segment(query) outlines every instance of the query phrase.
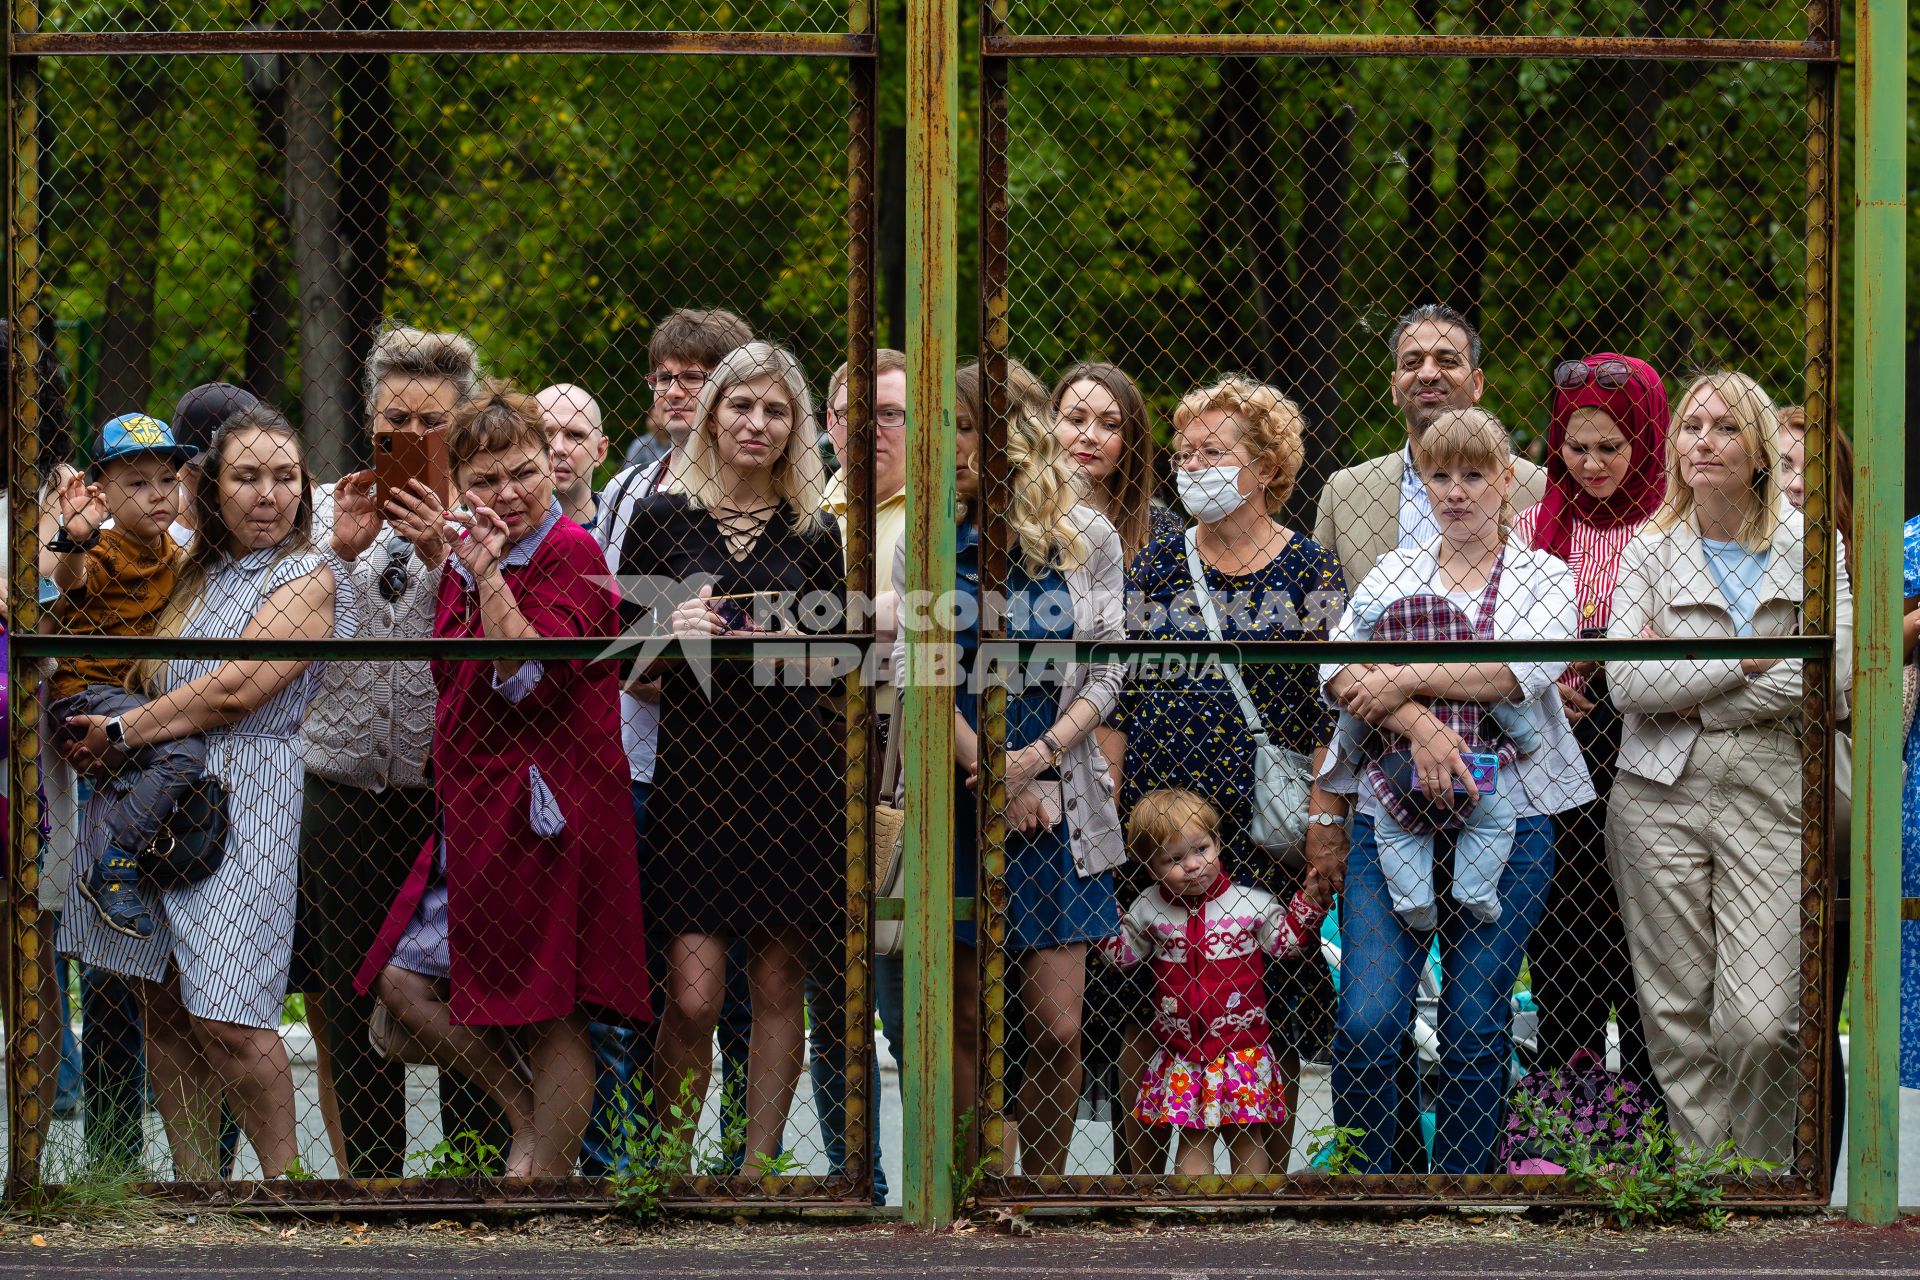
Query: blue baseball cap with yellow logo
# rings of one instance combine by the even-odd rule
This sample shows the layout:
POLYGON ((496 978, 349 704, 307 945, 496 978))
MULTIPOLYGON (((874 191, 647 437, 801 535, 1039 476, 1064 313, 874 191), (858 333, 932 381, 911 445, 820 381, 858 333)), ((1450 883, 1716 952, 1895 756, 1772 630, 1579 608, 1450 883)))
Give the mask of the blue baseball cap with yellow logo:
POLYGON ((102 426, 97 449, 89 468, 89 475, 97 475, 104 464, 118 459, 141 454, 156 453, 169 455, 175 463, 181 463, 193 457, 199 451, 194 447, 177 443, 170 427, 166 422, 142 413, 129 413, 114 417, 102 426))

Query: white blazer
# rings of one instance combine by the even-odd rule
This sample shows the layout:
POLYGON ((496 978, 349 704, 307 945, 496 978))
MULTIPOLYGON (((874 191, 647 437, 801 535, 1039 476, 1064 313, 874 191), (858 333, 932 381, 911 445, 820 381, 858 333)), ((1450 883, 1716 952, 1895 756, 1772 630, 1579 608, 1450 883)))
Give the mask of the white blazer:
MULTIPOLYGON (((1519 699, 1542 740, 1538 751, 1515 762, 1512 773, 1520 786, 1513 799, 1520 817, 1556 814, 1596 799, 1590 775, 1566 717, 1556 681, 1567 665, 1564 661, 1508 662, 1506 666, 1519 684, 1519 699)), ((1543 551, 1523 548, 1508 542, 1492 627, 1494 639, 1572 639, 1577 635, 1578 615, 1573 572, 1563 561, 1543 551)), ((1389 550, 1367 575, 1356 595, 1391 601, 1417 594, 1446 594, 1437 570, 1437 540, 1423 546, 1389 550)), ((1328 754, 1322 772, 1321 783, 1333 791, 1360 792, 1362 812, 1377 813, 1369 789, 1360 787, 1358 763, 1328 754)), ((1359 639, 1355 610, 1349 605, 1331 639, 1359 639)), ((1323 698, 1326 686, 1345 664, 1333 663, 1319 667, 1323 698)))
MULTIPOLYGON (((1750 681, 1735 659, 1608 663, 1607 684, 1610 696, 1623 715, 1623 735, 1618 768, 1653 782, 1671 784, 1681 776, 1700 732, 1784 721, 1799 715, 1803 697, 1802 661, 1784 660, 1750 681), (1697 707, 1697 718, 1676 714, 1697 707)), ((1649 622, 1663 637, 1735 637, 1734 618, 1707 565, 1697 521, 1691 517, 1684 524, 1658 531, 1644 526, 1625 547, 1612 603, 1608 637, 1635 638, 1649 622)), ((1800 511, 1784 507, 1758 587, 1753 635, 1775 637, 1799 634, 1802 626, 1804 528, 1800 511)), ((1844 559, 1836 557, 1833 619, 1836 634, 1835 685, 1843 709, 1851 687, 1853 635, 1852 596, 1844 559)))

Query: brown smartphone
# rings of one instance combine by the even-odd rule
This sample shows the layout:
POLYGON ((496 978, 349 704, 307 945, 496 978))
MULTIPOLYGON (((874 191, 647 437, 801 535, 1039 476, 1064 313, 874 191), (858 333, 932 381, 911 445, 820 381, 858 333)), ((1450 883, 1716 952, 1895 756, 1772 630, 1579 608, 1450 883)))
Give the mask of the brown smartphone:
POLYGON ((451 493, 445 427, 420 432, 400 431, 381 431, 374 434, 374 459, 378 500, 383 503, 392 495, 408 490, 411 480, 422 480, 446 503, 450 503, 451 493))

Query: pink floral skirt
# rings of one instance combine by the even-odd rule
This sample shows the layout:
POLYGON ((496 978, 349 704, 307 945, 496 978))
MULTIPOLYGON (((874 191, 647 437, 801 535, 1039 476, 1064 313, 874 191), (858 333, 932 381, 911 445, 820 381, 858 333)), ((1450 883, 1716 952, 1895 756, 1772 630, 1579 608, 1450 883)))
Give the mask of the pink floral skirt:
POLYGON ((1206 1063, 1195 1063, 1161 1047, 1149 1061, 1143 1074, 1135 1116, 1145 1124, 1209 1130, 1231 1125, 1281 1123, 1286 1115, 1281 1074, 1269 1047, 1264 1044, 1234 1049, 1206 1063))

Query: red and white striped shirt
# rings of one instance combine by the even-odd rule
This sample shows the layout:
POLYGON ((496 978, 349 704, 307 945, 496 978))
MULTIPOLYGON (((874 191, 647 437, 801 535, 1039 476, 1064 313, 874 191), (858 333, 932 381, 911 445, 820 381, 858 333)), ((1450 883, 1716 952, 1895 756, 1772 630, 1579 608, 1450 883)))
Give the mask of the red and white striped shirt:
MULTIPOLYGON (((1610 528, 1595 527, 1576 515, 1573 519, 1569 554, 1566 558, 1575 578, 1579 628, 1583 633, 1606 628, 1624 547, 1641 526, 1641 522, 1624 523, 1610 528)), ((1536 527, 1542 508, 1535 506, 1521 513, 1514 521, 1513 532, 1518 545, 1535 549, 1536 527)))

